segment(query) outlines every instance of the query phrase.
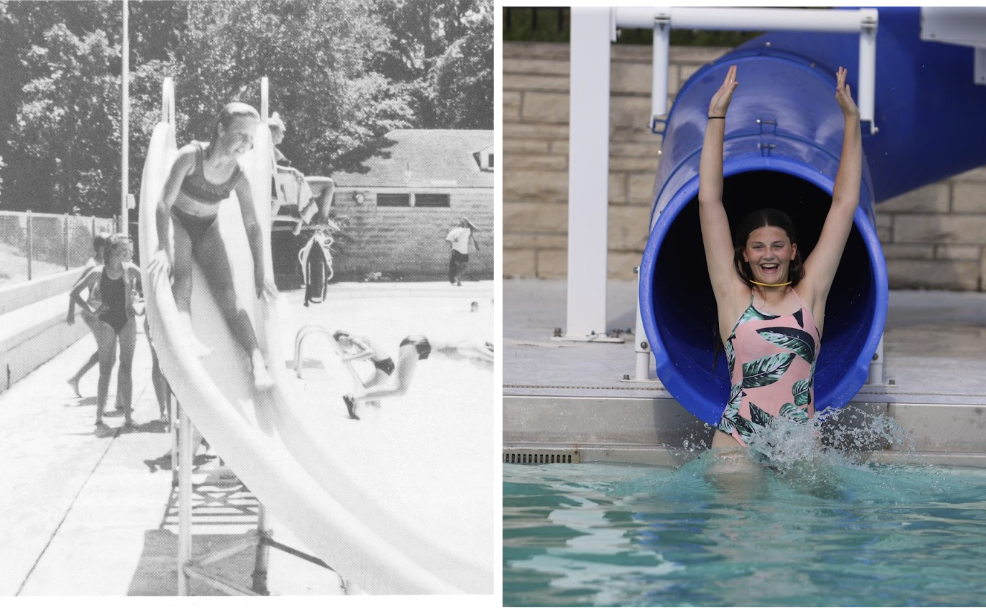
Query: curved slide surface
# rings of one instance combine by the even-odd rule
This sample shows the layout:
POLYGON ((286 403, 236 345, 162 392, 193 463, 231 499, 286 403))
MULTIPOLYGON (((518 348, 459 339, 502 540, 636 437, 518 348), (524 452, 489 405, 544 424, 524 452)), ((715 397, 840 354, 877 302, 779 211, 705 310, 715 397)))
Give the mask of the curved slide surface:
MULTIPOLYGON (((146 268, 158 246, 155 208, 177 150, 173 125, 163 121, 154 128, 143 171, 140 211, 140 251, 151 338, 163 370, 180 405, 225 462, 282 524, 349 582, 370 593, 403 594, 493 593, 493 547, 492 496, 482 495, 472 504, 489 515, 464 538, 423 531, 414 514, 390 506, 385 487, 387 475, 368 479, 363 470, 357 478, 345 464, 373 446, 327 445, 311 422, 311 411, 296 398, 294 381, 285 365, 277 309, 285 303, 254 298, 252 261, 235 194, 221 204, 219 222, 232 264, 238 296, 245 299, 275 383, 274 390, 259 392, 252 387, 247 356, 231 335, 197 266, 194 270, 192 312, 195 336, 215 351, 204 359, 195 358, 180 325, 168 275, 146 268)), ((252 151, 242 160, 251 181, 258 219, 265 230, 265 266, 272 277, 269 240, 271 164, 269 128, 260 124, 252 151)))

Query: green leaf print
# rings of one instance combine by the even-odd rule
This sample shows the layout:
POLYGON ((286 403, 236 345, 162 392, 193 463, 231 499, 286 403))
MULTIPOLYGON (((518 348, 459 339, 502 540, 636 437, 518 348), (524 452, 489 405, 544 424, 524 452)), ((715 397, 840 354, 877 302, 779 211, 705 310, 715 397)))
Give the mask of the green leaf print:
POLYGON ((757 331, 765 340, 782 348, 790 350, 794 352, 806 360, 809 364, 813 364, 815 360, 815 352, 814 341, 809 333, 798 329, 787 327, 769 327, 757 330, 757 331))
POLYGON ((788 369, 796 355, 792 353, 780 353, 775 355, 760 358, 748 363, 743 363, 743 389, 766 386, 777 382, 788 369))
POLYGON ((751 402, 750 404, 751 422, 755 425, 761 427, 765 427, 771 424, 773 416, 751 402))
POLYGON ((807 412, 803 409, 791 403, 785 403, 781 408, 779 414, 784 417, 799 422, 807 422, 809 419, 807 412))
POLYGON ((770 315, 762 313, 756 309, 751 305, 744 312, 737 324, 737 326, 745 322, 752 320, 772 320, 780 317, 778 315, 770 315))
POLYGON ((735 355, 733 346, 732 342, 733 336, 726 343, 724 349, 726 354, 727 360, 727 368, 731 375, 735 365, 735 355))
POLYGON ((719 424, 718 429, 731 435, 735 427, 735 423, 738 417, 739 408, 743 395, 741 383, 732 387, 730 397, 719 424))
POLYGON ((798 406, 805 406, 811 403, 811 390, 813 382, 811 378, 806 379, 795 382, 792 387, 792 392, 794 399, 794 404, 798 406))
POLYGON ((749 443, 755 431, 749 420, 738 416, 735 423, 736 430, 743 439, 745 443, 749 443))

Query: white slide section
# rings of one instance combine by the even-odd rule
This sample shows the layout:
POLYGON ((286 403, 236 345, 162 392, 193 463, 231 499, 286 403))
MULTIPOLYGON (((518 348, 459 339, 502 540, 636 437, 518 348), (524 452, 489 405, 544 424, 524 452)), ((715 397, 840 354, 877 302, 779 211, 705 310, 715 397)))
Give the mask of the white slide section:
MULTIPOLYGON (((256 299, 253 283, 252 261, 235 194, 222 203, 218 220, 232 265, 238 294, 248 306, 276 388, 259 393, 252 387, 247 356, 231 334, 198 267, 194 268, 192 310, 195 335, 215 352, 202 360, 194 357, 179 320, 168 276, 146 268, 158 246, 155 209, 177 151, 173 126, 164 121, 154 128, 143 171, 140 201, 140 255, 151 338, 163 370, 178 401, 202 435, 280 523, 348 581, 369 594, 493 594, 493 551, 492 492, 476 504, 483 512, 480 525, 459 536, 423 530, 414 514, 403 512, 385 499, 387 474, 375 479, 347 471, 347 463, 372 446, 329 446, 294 395, 296 382, 285 364, 277 311, 285 303, 256 299)), ((252 150, 242 161, 251 182, 258 219, 265 230, 265 267, 273 277, 269 242, 271 161, 269 128, 261 123, 252 150)), ((433 500, 436 514, 443 508, 440 495, 433 500)))

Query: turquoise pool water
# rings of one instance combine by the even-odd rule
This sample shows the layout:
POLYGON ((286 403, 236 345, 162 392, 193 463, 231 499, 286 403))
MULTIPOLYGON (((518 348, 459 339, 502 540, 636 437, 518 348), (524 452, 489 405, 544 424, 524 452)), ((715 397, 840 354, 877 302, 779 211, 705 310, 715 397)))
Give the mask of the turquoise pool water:
POLYGON ((787 467, 737 475, 716 475, 708 452, 677 469, 611 464, 551 465, 504 465, 503 554, 503 601, 505 606, 930 606, 979 606, 986 602, 986 470, 895 464, 860 464, 835 454, 787 467))

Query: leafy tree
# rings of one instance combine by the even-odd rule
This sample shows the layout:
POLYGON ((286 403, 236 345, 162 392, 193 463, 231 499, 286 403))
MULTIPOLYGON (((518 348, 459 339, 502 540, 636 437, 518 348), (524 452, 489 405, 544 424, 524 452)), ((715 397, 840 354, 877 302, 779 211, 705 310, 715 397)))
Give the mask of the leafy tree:
POLYGON ((493 129, 493 13, 492 0, 480 0, 477 4, 477 9, 466 15, 468 27, 463 37, 453 42, 435 62, 429 73, 429 90, 434 104, 437 123, 446 127, 478 129, 493 129))
POLYGON ((118 56, 118 51, 111 47, 104 32, 97 30, 80 37, 63 24, 55 24, 44 33, 44 46, 33 46, 24 59, 28 70, 34 77, 23 86, 21 105, 11 132, 11 153, 21 171, 16 173, 10 187, 37 210, 62 213, 77 207, 85 213, 104 209, 106 201, 118 199, 120 141, 119 136, 120 104, 119 79, 111 75, 110 65, 118 56))
MULTIPOLYGON (((450 105, 461 100, 461 92, 455 90, 454 80, 467 74, 460 70, 480 69, 474 76, 488 80, 488 88, 492 92, 492 40, 489 41, 489 53, 485 59, 472 55, 483 51, 475 45, 478 30, 488 28, 486 35, 492 39, 492 2, 488 0, 375 0, 374 13, 390 31, 387 48, 377 55, 375 62, 376 70, 395 82, 412 99, 417 128, 462 128, 453 111, 450 124, 450 105), (439 94, 435 87, 438 77, 450 98, 439 94), (482 72, 486 60, 490 66, 488 72, 482 72)), ((492 108, 492 94, 489 99, 492 108)))
POLYGON ((189 5, 189 28, 176 56, 179 69, 177 99, 188 115, 187 134, 202 139, 209 134, 215 114, 228 101, 239 100, 259 106, 261 76, 270 78, 270 110, 279 112, 289 128, 281 150, 305 173, 320 174, 344 167, 343 154, 359 148, 390 129, 410 126, 413 114, 405 98, 385 78, 367 69, 370 59, 382 49, 388 31, 374 19, 361 0, 261 0, 248 3, 230 0, 189 5))

